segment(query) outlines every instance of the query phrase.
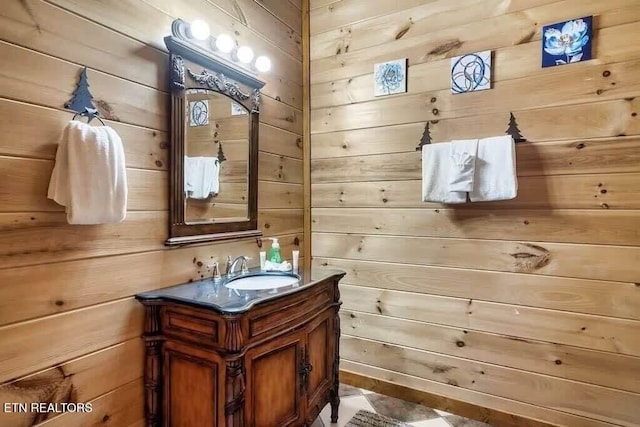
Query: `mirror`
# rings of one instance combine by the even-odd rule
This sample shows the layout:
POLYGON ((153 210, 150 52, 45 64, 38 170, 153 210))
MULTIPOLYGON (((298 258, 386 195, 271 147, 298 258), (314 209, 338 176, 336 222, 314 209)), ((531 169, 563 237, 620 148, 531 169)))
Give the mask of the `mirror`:
POLYGON ((245 221, 249 220, 248 199, 249 178, 248 173, 250 122, 249 113, 244 107, 225 95, 208 90, 194 89, 186 89, 185 94, 186 113, 185 118, 185 155, 184 160, 185 182, 185 223, 190 225, 213 223, 245 221))
POLYGON ((170 200, 170 232, 166 245, 179 245, 261 235, 257 227, 258 123, 260 96, 259 90, 264 84, 252 75, 228 62, 219 59, 185 35, 185 22, 176 19, 172 27, 172 36, 166 37, 165 42, 170 52, 171 122, 170 200))

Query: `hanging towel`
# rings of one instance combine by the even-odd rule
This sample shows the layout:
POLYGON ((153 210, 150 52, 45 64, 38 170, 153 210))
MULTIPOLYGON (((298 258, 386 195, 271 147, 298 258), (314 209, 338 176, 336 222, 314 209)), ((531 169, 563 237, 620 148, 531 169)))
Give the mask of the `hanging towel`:
POLYGON ((452 164, 450 143, 438 143, 436 144, 424 144, 422 150, 422 191, 423 201, 430 202, 435 202, 451 204, 458 203, 466 203, 467 192, 451 192, 449 189, 449 177, 452 164))
POLYGON ((213 195, 219 194, 219 183, 220 161, 215 157, 185 157, 184 168, 184 177, 185 191, 188 197, 195 199, 206 199, 213 195))
POLYGON ((73 119, 65 128, 57 150, 55 164, 51 177, 48 192, 49 198, 66 207, 68 224, 96 224, 119 223, 125 219, 127 207, 127 181, 124 151, 120 137, 110 126, 93 126, 73 119))
POLYGON ((197 168, 198 170, 197 163, 198 163, 197 158, 185 156, 184 159, 183 170, 184 168, 184 191, 187 196, 191 196, 195 190, 196 182, 197 168))
POLYGON ((515 145, 512 137, 508 135, 503 136, 480 139, 478 145, 478 154, 475 167, 475 182, 474 189, 469 194, 471 202, 505 200, 514 199, 517 195, 517 181, 516 168, 515 145))
POLYGON ((474 184, 474 179, 475 165, 477 153, 478 139, 471 139, 469 140, 455 140, 451 142, 450 147, 451 147, 450 154, 452 162, 449 178, 449 191, 454 192, 469 192, 473 190, 474 184))

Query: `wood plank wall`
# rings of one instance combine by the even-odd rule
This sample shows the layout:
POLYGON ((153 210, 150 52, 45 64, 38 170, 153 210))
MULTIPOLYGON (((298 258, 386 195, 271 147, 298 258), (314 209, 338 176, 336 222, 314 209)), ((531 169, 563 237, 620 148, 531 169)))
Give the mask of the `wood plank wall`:
POLYGON ((555 425, 576 426, 640 425, 640 108, 640 3, 636 0, 400 0, 310 0, 312 200, 312 263, 347 270, 342 287, 342 371, 411 390, 417 390, 507 413, 555 425), (532 142, 517 146, 519 193, 517 200, 452 207, 420 202, 421 153, 414 151, 428 120, 434 142, 504 134, 512 111, 524 136, 532 142), (541 32, 542 25, 594 14, 594 60, 562 67, 540 68, 541 32), (479 93, 451 95, 448 69, 451 56, 489 49, 494 50, 493 89, 479 93), (378 98, 373 97, 373 64, 408 57, 408 93, 378 98))
MULTIPOLYGON (((0 225, 0 402, 93 401, 94 412, 87 414, 67 414, 51 418, 46 425, 81 426, 109 424, 120 427, 143 424, 141 306, 131 297, 135 293, 176 284, 210 274, 206 265, 216 258, 223 262, 227 256, 250 255, 256 265, 259 250, 255 240, 167 249, 162 245, 167 236, 168 198, 167 194, 168 98, 166 76, 168 57, 163 42, 174 18, 207 20, 214 34, 226 32, 272 58, 273 71, 263 77, 266 81, 260 127, 259 225, 265 235, 280 235, 285 255, 303 244, 303 215, 301 118, 302 92, 301 6, 299 1, 209 0, 108 0, 97 2, 78 0, 6 0, 0 9, 0 225), (129 181, 129 211, 124 224, 104 226, 67 226, 63 209, 45 197, 59 134, 72 116, 61 107, 71 96, 83 65, 87 65, 90 88, 98 107, 124 139, 129 181)), ((32 414, 0 414, 0 426, 30 426, 44 420, 32 414)))

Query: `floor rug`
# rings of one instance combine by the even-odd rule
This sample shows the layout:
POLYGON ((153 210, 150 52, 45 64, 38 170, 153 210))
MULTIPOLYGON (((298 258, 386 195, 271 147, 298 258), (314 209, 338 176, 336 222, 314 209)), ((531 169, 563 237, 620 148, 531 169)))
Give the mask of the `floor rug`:
POLYGON ((411 427, 410 425, 388 417, 378 414, 363 410, 359 410, 354 416, 346 425, 345 427, 411 427))

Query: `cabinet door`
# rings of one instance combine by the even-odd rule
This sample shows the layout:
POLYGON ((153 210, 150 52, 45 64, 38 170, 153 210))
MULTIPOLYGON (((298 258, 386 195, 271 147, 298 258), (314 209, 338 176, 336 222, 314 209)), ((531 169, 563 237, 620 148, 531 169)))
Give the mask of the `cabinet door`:
POLYGON ((299 426, 302 414, 301 384, 299 369, 301 364, 303 349, 304 332, 297 332, 269 341, 248 351, 246 357, 247 387, 247 395, 245 401, 248 427, 299 426))
POLYGON ((164 346, 163 352, 164 386, 164 427, 213 427, 223 425, 223 397, 220 391, 220 384, 224 382, 224 361, 215 353, 167 341, 164 346))
POLYGON ((308 364, 308 376, 306 390, 307 402, 307 406, 311 411, 316 405, 322 407, 326 402, 326 396, 333 379, 333 366, 335 355, 335 338, 333 325, 334 319, 334 309, 329 309, 309 324, 306 330, 307 351, 306 356, 308 364))

